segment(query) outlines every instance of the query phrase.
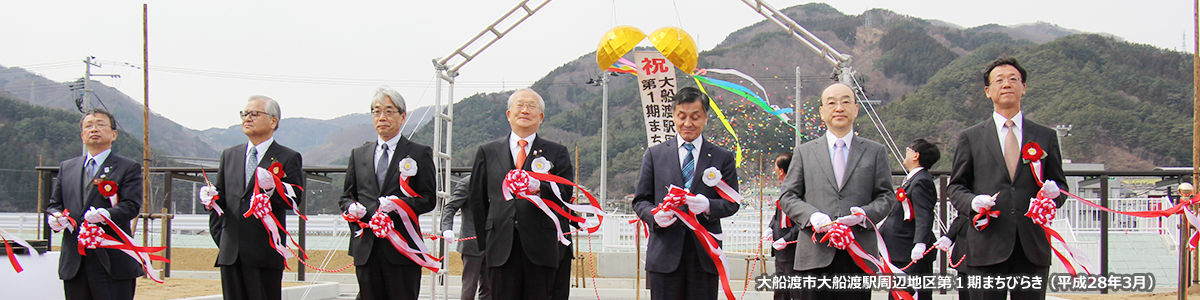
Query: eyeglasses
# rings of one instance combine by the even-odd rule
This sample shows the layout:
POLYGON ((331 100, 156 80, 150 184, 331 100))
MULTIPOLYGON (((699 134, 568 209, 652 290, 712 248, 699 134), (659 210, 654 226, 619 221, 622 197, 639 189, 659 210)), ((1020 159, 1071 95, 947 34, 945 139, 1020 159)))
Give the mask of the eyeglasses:
POLYGON ((392 115, 397 114, 400 112, 398 110, 388 109, 384 110, 380 110, 374 109, 369 112, 374 116, 388 115, 392 115))
POLYGON ((110 129, 113 127, 109 124, 105 123, 91 123, 93 124, 88 124, 84 126, 83 125, 83 129, 89 131, 93 129, 110 129))
POLYGON ((257 119, 259 116, 264 115, 269 115, 268 113, 264 111, 253 110, 251 111, 239 111, 239 115, 241 118, 245 118, 249 117, 252 120, 257 119))
POLYGON ((848 100, 844 100, 842 101, 835 101, 825 102, 823 106, 827 108, 833 108, 838 106, 842 106, 846 108, 854 107, 856 104, 852 101, 848 100))
POLYGON ((1002 85, 1007 81, 1010 84, 1014 84, 1014 85, 1022 82, 1022 78, 1017 76, 1012 76, 1014 77, 1004 78, 997 78, 992 81, 992 84, 997 86, 1002 85))
POLYGON ((536 111, 539 109, 539 105, 537 103, 533 102, 524 102, 522 103, 517 103, 512 106, 512 108, 516 111, 521 111, 527 108, 531 111, 536 111))

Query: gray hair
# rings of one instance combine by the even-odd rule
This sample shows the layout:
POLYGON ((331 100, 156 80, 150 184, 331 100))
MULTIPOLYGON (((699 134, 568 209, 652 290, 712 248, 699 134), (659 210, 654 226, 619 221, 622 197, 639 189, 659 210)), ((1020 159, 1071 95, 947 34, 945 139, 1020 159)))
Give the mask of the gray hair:
MULTIPOLYGON (((248 102, 257 100, 265 102, 265 110, 268 114, 277 119, 282 120, 280 108, 278 103, 273 99, 269 97, 262 95, 253 95, 249 97, 248 102)), ((278 129, 279 124, 277 123, 274 129, 278 129)))
POLYGON ((406 106, 405 101, 401 95, 395 90, 385 86, 380 86, 376 91, 373 97, 371 102, 372 106, 376 103, 384 103, 384 96, 391 100, 392 104, 398 109, 401 114, 406 112, 406 106))
POLYGON ((521 92, 529 92, 533 94, 537 99, 539 103, 539 107, 544 111, 546 106, 543 97, 535 91, 529 88, 524 88, 526 89, 521 89, 513 92, 510 96, 507 101, 507 108, 511 109, 516 95, 521 92))

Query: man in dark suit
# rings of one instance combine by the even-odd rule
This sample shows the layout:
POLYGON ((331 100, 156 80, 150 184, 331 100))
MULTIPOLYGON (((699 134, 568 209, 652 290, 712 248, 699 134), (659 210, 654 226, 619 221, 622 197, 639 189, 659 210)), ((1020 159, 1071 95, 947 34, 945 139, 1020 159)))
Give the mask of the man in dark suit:
MULTIPOLYGON (((1051 247, 1043 228, 1025 216, 1032 198, 1042 189, 1060 207, 1066 199, 1065 195, 1058 194, 1058 185, 1066 188, 1056 131, 1023 118, 1021 111, 1021 98, 1025 93, 1027 73, 1018 63, 1016 59, 1005 56, 990 63, 983 74, 986 95, 992 100, 994 108, 992 118, 964 130, 960 134, 953 162, 952 176, 948 189, 951 200, 962 217, 970 218, 981 212, 996 211, 999 217, 988 218, 988 227, 968 229, 958 242, 968 244, 965 262, 974 275, 992 274, 1041 276, 1046 281, 1051 260, 1051 247), (1031 162, 1022 162, 1022 146, 1037 142, 1047 155, 1039 158, 1045 187, 1034 177, 1031 162)), ((1040 289, 1011 289, 1012 299, 1045 299, 1045 285, 1040 289)), ((971 299, 1004 299, 1010 290, 971 290, 971 299)))
MULTIPOLYGON (((457 244, 457 251, 461 254, 463 263, 461 300, 471 300, 475 299, 477 292, 480 300, 491 300, 491 293, 490 280, 484 270, 485 260, 477 242, 473 241, 464 241, 457 244)), ((454 218, 456 213, 461 210, 462 214, 461 237, 472 237, 476 236, 472 210, 464 207, 467 203, 471 174, 459 179, 449 201, 445 204, 441 226, 444 230, 443 237, 453 240, 458 236, 453 230, 454 218)))
MULTIPOLYGON (((81 121, 81 138, 87 149, 86 154, 62 162, 47 205, 48 221, 53 230, 60 231, 72 223, 103 223, 108 225, 97 224, 110 236, 117 237, 116 229, 131 235, 130 221, 140 213, 142 197, 142 167, 136 161, 113 154, 111 148, 118 135, 116 121, 110 113, 102 109, 93 109, 86 112, 81 121), (118 200, 115 207, 110 199, 101 195, 94 183, 95 179, 112 181, 116 183, 118 200), (114 223, 107 223, 103 217, 110 219, 114 223)), ((137 277, 143 275, 143 270, 137 260, 116 249, 88 249, 82 257, 77 248, 78 227, 63 233, 58 275, 63 281, 66 299, 133 299, 137 277)))
MULTIPOLYGON (((891 262, 895 265, 901 267, 915 261, 905 272, 909 275, 930 275, 934 258, 922 259, 928 246, 934 244, 934 234, 932 230, 934 221, 933 209, 937 199, 937 192, 932 176, 928 170, 940 159, 940 150, 934 145, 923 139, 916 139, 906 150, 903 166, 909 171, 901 187, 906 198, 895 205, 884 223, 879 229, 889 252, 891 262)), ((933 290, 919 290, 918 299, 931 299, 933 290)))
MULTIPOLYGON (((483 249, 494 299, 549 299, 563 290, 567 281, 557 280, 559 268, 569 266, 571 255, 562 241, 567 224, 560 223, 556 231, 555 221, 559 216, 549 216, 529 200, 517 198, 507 200, 502 193, 502 184, 507 173, 518 167, 533 172, 532 161, 544 159, 551 165, 547 173, 573 180, 573 167, 566 147, 546 140, 536 134, 544 117, 545 102, 540 95, 529 89, 515 91, 508 99, 507 117, 512 131, 507 137, 481 145, 474 157, 467 207, 472 211, 478 246, 483 249)), ((541 182, 530 189, 543 199, 550 199, 561 206, 562 200, 553 191, 549 182, 541 182)), ((572 194, 572 187, 560 184, 559 188, 563 196, 572 194)))
MULTIPOLYGON (((878 256, 873 222, 886 216, 895 200, 892 189, 891 172, 886 159, 887 152, 882 144, 854 135, 853 124, 858 112, 854 91, 848 86, 840 83, 831 85, 822 92, 820 114, 828 132, 823 136, 807 142, 797 141, 796 152, 785 182, 781 203, 783 211, 801 227, 798 239, 808 240, 818 233, 826 233, 834 221, 848 226, 860 245, 869 255, 878 256), (835 221, 831 216, 839 216, 835 221)), ((849 252, 818 243, 796 242, 796 260, 792 268, 802 273, 817 276, 839 274, 861 274, 866 273, 854 261, 849 252)), ((870 290, 809 290, 801 290, 802 299, 870 299, 870 290)))
MULTIPOLYGON (((775 212, 769 223, 768 231, 763 236, 770 236, 773 241, 772 254, 775 258, 775 266, 776 276, 786 276, 799 275, 792 267, 795 260, 795 243, 788 244, 788 242, 796 241, 798 236, 797 223, 786 217, 780 208, 777 199, 775 212)), ((774 170, 779 180, 783 181, 786 177, 793 154, 792 152, 784 152, 777 156, 774 170)), ((778 300, 799 299, 799 291, 787 289, 775 289, 774 294, 774 299, 778 300)))
MULTIPOLYGON (((224 299, 280 299, 282 274, 285 264, 285 257, 271 245, 272 239, 263 222, 253 215, 244 218, 243 214, 251 209, 251 199, 254 194, 257 167, 266 169, 276 162, 281 163, 284 176, 282 182, 302 187, 305 183, 305 174, 302 170, 302 157, 298 152, 274 142, 273 135, 278 128, 280 113, 279 104, 269 97, 258 95, 250 97, 244 110, 239 112, 242 119, 242 130, 250 142, 225 149, 222 153, 219 171, 215 185, 202 188, 199 195, 206 208, 214 205, 222 210, 221 215, 214 208, 210 213, 211 234, 219 249, 218 257, 215 266, 220 268, 224 299)), ((270 198, 271 213, 279 222, 279 233, 282 237, 286 229, 285 212, 292 210, 283 187, 276 187, 270 198)), ((296 204, 302 206, 303 192, 297 191, 296 204)))
POLYGON ((738 183, 735 156, 731 152, 704 140, 701 134, 708 119, 709 97, 694 87, 681 88, 673 100, 673 119, 677 136, 647 150, 643 159, 632 205, 635 212, 642 221, 650 225, 646 262, 647 280, 652 299, 717 299, 719 286, 717 266, 695 234, 670 211, 651 212, 665 198, 671 185, 687 189, 696 196, 688 196, 686 207, 679 207, 682 212, 695 214, 697 221, 713 234, 722 234, 720 219, 735 214, 740 205, 721 198, 714 187, 707 186, 702 180, 704 170, 714 166, 722 173, 722 180, 737 191, 738 183))
MULTIPOLYGON (((398 92, 389 88, 379 88, 372 99, 371 106, 374 125, 378 135, 377 140, 353 149, 349 159, 343 194, 340 200, 341 210, 360 221, 348 223, 352 232, 361 232, 361 236, 351 238, 348 253, 354 258, 361 299, 418 299, 420 289, 421 265, 399 251, 386 236, 376 236, 371 227, 363 228, 357 223, 368 223, 381 206, 380 197, 395 196, 406 203, 417 216, 431 211, 436 204, 435 177, 436 171, 433 161, 431 148, 408 140, 400 132, 406 118, 406 104, 398 92), (410 170, 415 168, 415 173, 406 178, 406 182, 414 194, 408 196, 401 185, 402 170, 410 170)), ((407 242, 410 249, 421 249, 417 243, 424 243, 422 237, 410 235, 400 215, 406 212, 397 210, 387 213, 393 221, 393 230, 407 242)), ((412 220, 412 226, 419 234, 420 228, 418 220, 412 220)))

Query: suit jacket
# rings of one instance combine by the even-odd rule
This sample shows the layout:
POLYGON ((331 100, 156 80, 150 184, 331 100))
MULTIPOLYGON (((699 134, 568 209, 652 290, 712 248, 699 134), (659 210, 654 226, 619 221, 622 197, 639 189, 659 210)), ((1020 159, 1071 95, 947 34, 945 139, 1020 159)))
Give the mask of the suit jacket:
MULTIPOLYGON (((849 209, 856 206, 863 209, 871 222, 876 222, 886 216, 895 201, 889 166, 886 158, 887 152, 881 144, 858 136, 852 138, 842 186, 837 186, 830 157, 828 140, 822 136, 797 146, 785 181, 781 204, 784 212, 801 227, 798 239, 809 240, 814 233, 809 222, 811 215, 816 212, 826 213, 832 219, 851 214, 849 209)), ((825 244, 797 242, 794 270, 803 271, 829 266, 838 250, 825 244)), ((873 255, 878 255, 875 234, 873 226, 864 222, 865 227, 857 225, 851 227, 853 233, 864 250, 873 255)))
MULTIPOLYGON (((107 209, 114 224, 98 225, 109 235, 118 238, 113 225, 131 236, 130 221, 138 215, 141 209, 142 197, 142 167, 136 161, 110 153, 102 165, 97 167, 95 178, 103 177, 116 183, 118 200, 117 206, 113 207, 110 200, 102 196, 92 182, 93 178, 84 178, 84 164, 87 156, 71 158, 61 163, 58 176, 53 182, 53 189, 45 209, 48 214, 69 210, 69 216, 79 224, 86 222, 83 217, 86 211, 91 207, 107 209)), ((109 275, 116 279, 132 279, 143 275, 142 269, 137 261, 116 249, 93 249, 86 251, 87 255, 94 255, 109 275)), ((59 274, 61 280, 73 279, 78 273, 82 260, 78 250, 78 228, 74 231, 64 231, 61 246, 59 274)), ((101 266, 88 266, 92 268, 101 266)))
MULTIPOLYGON (((1019 237, 1026 255, 1033 264, 1040 266, 1049 266, 1051 249, 1043 228, 1024 215, 1028 209, 1030 200, 1041 189, 1033 176, 1030 164, 1019 160, 1015 178, 1009 177, 995 123, 990 119, 966 129, 960 133, 953 162, 951 180, 948 187, 950 199, 962 217, 972 218, 976 213, 972 208, 972 200, 977 195, 993 195, 999 193, 992 209, 1000 211, 1000 217, 991 219, 987 228, 981 231, 971 226, 958 241, 969 244, 966 265, 971 266, 985 266, 1004 262, 1008 259, 1019 237)), ((1062 190, 1067 190, 1060 151, 1055 131, 1024 118, 1022 146, 1029 143, 1038 143, 1048 156, 1041 160, 1043 168, 1043 180, 1054 180, 1062 190)), ((1060 207, 1066 199, 1065 194, 1054 200, 1060 207)))
MULTIPOLYGON (((349 159, 343 193, 339 203, 342 211, 346 211, 351 204, 358 202, 366 208, 366 212, 360 220, 365 223, 371 220, 379 206, 378 197, 394 195, 406 203, 419 215, 432 211, 437 202, 435 186, 437 169, 434 165, 431 148, 401 137, 398 141, 390 161, 381 191, 376 174, 375 148, 379 142, 368 142, 361 146, 353 149, 349 159), (406 197, 399 186, 399 161, 407 157, 413 158, 417 164, 417 173, 409 178, 409 186, 421 197, 406 197)), ((351 238, 348 252, 354 259, 355 265, 365 265, 371 255, 374 243, 387 243, 384 253, 378 253, 394 264, 411 265, 416 263, 393 248, 386 237, 377 237, 369 227, 364 229, 354 222, 348 222, 352 233, 362 229, 362 236, 351 238)), ((424 243, 421 236, 410 236, 398 212, 388 213, 394 221, 394 228, 399 235, 404 238, 413 249, 417 249, 416 243, 424 243)), ((420 225, 418 221, 414 226, 417 232, 421 232, 420 225)))
MULTIPOLYGON (((518 198, 505 200, 501 190, 504 176, 516 167, 506 137, 481 145, 476 153, 469 188, 469 194, 466 206, 472 210, 478 246, 484 253, 488 266, 500 267, 510 258, 515 231, 519 236, 521 245, 531 262, 540 266, 557 268, 567 249, 557 239, 563 232, 556 231, 553 221, 530 201, 518 198)), ((531 162, 539 157, 544 157, 553 164, 550 173, 573 181, 573 167, 567 148, 559 144, 545 140, 539 135, 534 139, 522 169, 531 171, 531 162)), ((540 188, 540 197, 562 203, 550 188, 551 183, 543 181, 540 188)), ((572 186, 560 185, 562 195, 570 195, 573 191, 572 186)), ((560 222, 560 226, 566 231, 569 224, 560 222)))
MULTIPOLYGON (((650 227, 647 248, 646 271, 665 273, 674 272, 680 264, 685 238, 692 238, 692 231, 680 220, 665 228, 659 227, 654 220, 652 210, 663 201, 670 185, 683 187, 684 183, 678 151, 678 139, 672 139, 646 150, 642 163, 632 205, 637 216, 650 227)), ((730 216, 737 212, 741 205, 721 198, 715 188, 705 185, 702 180, 704 170, 714 166, 720 170, 724 181, 734 189, 738 190, 738 178, 734 155, 729 151, 703 140, 696 163, 693 178, 688 178, 692 183, 690 191, 694 194, 702 194, 710 199, 710 212, 696 215, 696 220, 709 231, 715 234, 723 233, 720 218, 730 216)), ((701 242, 695 240, 694 244, 701 264, 707 273, 717 274, 716 266, 705 250, 701 242)), ((680 208, 683 212, 688 212, 686 205, 680 208)))
MULTIPOLYGON (((462 224, 458 232, 458 236, 462 238, 476 236, 474 221, 474 217, 470 208, 465 207, 467 202, 471 175, 467 175, 458 181, 453 191, 449 201, 445 204, 442 216, 441 225, 442 230, 451 230, 453 226, 455 214, 460 211, 462 212, 461 216, 462 224)), ((457 251, 464 255, 479 256, 484 253, 479 249, 477 242, 459 242, 457 245, 457 251)))
MULTIPOLYGON (((211 234, 219 249, 219 253, 215 266, 229 266, 240 260, 242 264, 263 268, 284 269, 285 260, 270 244, 270 236, 260 220, 252 215, 248 219, 242 215, 249 210, 254 186, 253 180, 248 184, 245 179, 246 153, 248 143, 226 148, 222 153, 218 176, 215 183, 219 198, 214 200, 225 213, 218 217, 215 211, 210 212, 210 222, 211 234)), ((302 157, 298 152, 273 141, 259 162, 258 167, 267 168, 276 160, 282 164, 285 175, 283 182, 304 187, 306 181, 302 166, 302 157)), ((292 211, 278 186, 276 191, 270 198, 272 213, 286 229, 286 212, 292 211)), ((303 205, 304 192, 297 190, 297 205, 303 205)))
MULTIPOLYGON (((783 237, 787 241, 793 241, 797 239, 799 232, 797 223, 789 218, 787 224, 788 228, 781 228, 781 222, 784 215, 780 207, 776 207, 775 212, 768 225, 772 232, 772 242, 783 237)), ((790 263, 795 261, 795 246, 794 243, 786 246, 785 250, 778 250, 771 248, 772 254, 776 259, 777 263, 790 263)))
POLYGON ((916 243, 923 243, 930 248, 936 240, 932 230, 934 221, 933 208, 937 200, 937 193, 932 176, 927 169, 921 169, 905 182, 902 186, 913 205, 913 219, 908 221, 904 220, 904 206, 898 202, 893 207, 884 224, 880 227, 880 231, 889 252, 891 262, 911 262, 910 252, 916 243))

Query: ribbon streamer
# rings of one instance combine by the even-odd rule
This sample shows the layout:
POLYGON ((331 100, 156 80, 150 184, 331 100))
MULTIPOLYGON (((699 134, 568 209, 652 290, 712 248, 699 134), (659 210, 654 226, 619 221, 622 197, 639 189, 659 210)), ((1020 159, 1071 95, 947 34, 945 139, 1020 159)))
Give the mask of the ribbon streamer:
MULTIPOLYGON (((582 218, 569 214, 564 211, 555 203, 532 194, 530 190, 532 185, 537 185, 536 179, 532 179, 529 172, 519 169, 514 169, 507 173, 503 181, 502 188, 502 192, 506 200, 512 200, 514 197, 526 199, 539 208, 555 225, 556 232, 562 232, 562 228, 558 219, 555 215, 555 211, 566 218, 573 221, 580 222, 586 222, 586 220, 579 221, 582 218), (552 205, 556 211, 551 210, 552 205)), ((564 245, 569 246, 572 242, 562 235, 558 235, 558 241, 564 245)))
POLYGON ((903 220, 908 221, 913 220, 913 212, 914 210, 912 202, 908 199, 906 191, 902 188, 898 188, 896 192, 897 196, 897 201, 899 201, 903 209, 904 216, 903 220))
POLYGON ((23 269, 16 258, 12 246, 7 242, 10 240, 27 249, 30 255, 40 255, 27 241, 0 228, 0 238, 5 244, 5 250, 11 264, 16 272, 19 273, 23 271, 23 269))
POLYGON ((743 86, 719 79, 709 78, 702 75, 694 75, 694 77, 697 81, 702 82, 719 87, 733 93, 743 97, 755 104, 767 112, 777 117, 786 125, 795 129, 795 125, 790 123, 790 120, 784 112, 778 110, 764 101, 763 99, 756 94, 743 86))
POLYGON ((675 185, 671 185, 668 190, 668 194, 662 203, 651 212, 656 212, 662 210, 667 210, 673 212, 691 230, 704 247, 707 253, 716 265, 721 285, 726 295, 727 299, 736 299, 729 283, 728 276, 726 271, 728 264, 725 254, 718 243, 717 238, 697 221, 694 214, 680 210, 679 205, 686 202, 685 197, 695 195, 675 185))
POLYGON ((94 224, 86 222, 79 226, 78 241, 78 250, 80 255, 86 255, 86 249, 94 249, 103 248, 120 250, 140 263, 147 276, 156 282, 161 283, 165 282, 157 275, 158 271, 152 267, 151 261, 156 261, 171 262, 166 257, 148 254, 166 249, 166 247, 149 247, 137 246, 127 234, 119 228, 115 227, 116 223, 106 216, 101 215, 109 226, 114 229, 118 236, 122 240, 115 239, 109 235, 101 228, 94 224))
MULTIPOLYGON (((725 128, 731 135, 734 139, 735 153, 735 165, 740 167, 743 159, 742 148, 740 144, 740 140, 731 125, 731 124, 716 104, 715 101, 710 101, 709 104, 725 128)), ((696 82, 699 89, 707 96, 708 94, 701 83, 700 76, 693 76, 693 78, 696 82)))
POLYGON ((417 234, 413 223, 417 218, 415 213, 407 203, 395 196, 379 197, 380 207, 373 216, 370 221, 369 227, 376 236, 388 239, 396 250, 418 264, 436 273, 440 271, 438 262, 442 259, 431 255, 423 242, 418 240, 416 249, 409 246, 408 241, 395 230, 392 217, 383 208, 383 202, 392 202, 399 209, 397 213, 401 218, 401 222, 410 236, 419 239, 421 235, 417 234))
MULTIPOLYGON (((572 210, 582 212, 591 213, 597 216, 599 222, 595 225, 590 227, 585 226, 590 234, 598 231, 607 213, 603 211, 597 199, 589 192, 573 182, 562 177, 546 173, 532 172, 528 172, 529 176, 540 181, 547 181, 571 186, 583 192, 585 196, 589 199, 589 205, 582 205, 570 203, 563 196, 559 190, 557 185, 551 184, 553 191, 560 200, 563 200, 563 204, 572 210)), ((586 219, 582 222, 586 224, 586 219)))

